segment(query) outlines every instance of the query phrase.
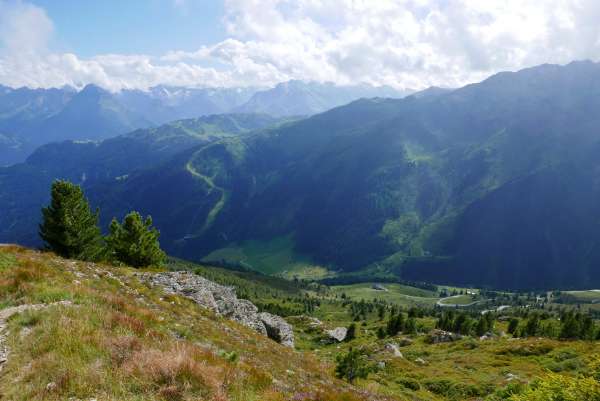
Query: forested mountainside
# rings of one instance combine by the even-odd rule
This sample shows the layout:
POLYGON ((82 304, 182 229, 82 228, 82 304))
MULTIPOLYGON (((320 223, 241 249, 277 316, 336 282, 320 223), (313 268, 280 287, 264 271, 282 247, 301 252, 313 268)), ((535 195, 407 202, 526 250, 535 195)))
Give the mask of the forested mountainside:
MULTIPOLYGON (((473 284, 504 288, 534 288, 600 286, 598 260, 600 209, 596 204, 600 117, 595 111, 600 105, 600 65, 590 62, 577 62, 565 66, 545 65, 512 73, 499 73, 480 83, 451 91, 437 90, 399 100, 385 99, 360 100, 312 117, 248 135, 231 137, 189 148, 159 164, 128 173, 127 177, 84 183, 93 204, 101 207, 105 221, 132 208, 151 215, 162 233, 162 244, 171 254, 198 259, 219 248, 247 240, 266 241, 284 236, 292 239, 295 250, 332 269, 347 272, 378 269, 411 280, 473 284)), ((19 168, 31 176, 17 179, 12 170, 3 170, 4 182, 15 179, 22 189, 38 174, 30 161, 19 168)))
POLYGON ((37 225, 40 218, 40 206, 49 200, 49 186, 54 179, 62 178, 86 185, 94 185, 99 182, 117 182, 126 178, 129 173, 162 164, 178 153, 191 147, 228 137, 247 134, 253 130, 286 121, 263 115, 238 115, 214 115, 193 119, 176 121, 156 128, 140 129, 124 135, 98 142, 65 141, 46 145, 39 148, 23 163, 0 169, 0 207, 3 211, 0 215, 1 236, 3 242, 16 242, 28 244, 37 244, 37 225))

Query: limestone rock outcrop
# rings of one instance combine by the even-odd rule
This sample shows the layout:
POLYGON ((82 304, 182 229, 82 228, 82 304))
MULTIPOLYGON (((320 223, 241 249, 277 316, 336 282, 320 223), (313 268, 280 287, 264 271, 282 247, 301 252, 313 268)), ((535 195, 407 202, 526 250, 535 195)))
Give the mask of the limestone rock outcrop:
POLYGON ((243 299, 238 299, 234 288, 218 284, 191 272, 177 271, 179 272, 154 273, 139 273, 138 277, 152 285, 163 288, 167 293, 184 296, 194 301, 199 305, 225 317, 251 328, 264 335, 288 347, 294 347, 294 337, 292 327, 282 317, 265 312, 259 313, 258 308, 250 301, 243 299))
POLYGON ((337 327, 333 329, 325 331, 329 338, 339 342, 343 342, 346 337, 347 333, 347 328, 343 327, 337 327))

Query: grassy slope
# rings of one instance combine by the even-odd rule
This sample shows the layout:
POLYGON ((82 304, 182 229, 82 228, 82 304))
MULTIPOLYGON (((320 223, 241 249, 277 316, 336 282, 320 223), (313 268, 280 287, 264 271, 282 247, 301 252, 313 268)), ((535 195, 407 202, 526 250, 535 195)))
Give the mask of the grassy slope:
POLYGON ((391 283, 382 284, 388 291, 377 290, 372 288, 372 283, 362 283, 358 284, 335 286, 332 288, 336 294, 345 294, 352 299, 360 300, 361 299, 368 300, 377 299, 404 306, 433 306, 439 298, 436 293, 430 291, 404 285, 391 283))
POLYGON ((238 263, 251 269, 267 274, 276 274, 291 278, 293 277, 317 279, 322 278, 328 275, 327 269, 312 262, 310 258, 304 255, 297 254, 294 250, 294 242, 292 234, 275 238, 269 241, 250 240, 213 251, 202 259, 208 261, 215 261, 224 260, 229 262, 238 263))
POLYGON ((51 307, 41 311, 22 313, 9 320, 9 335, 10 357, 0 377, 0 395, 9 400, 56 400, 69 398, 107 400, 280 400, 288 399, 298 393, 304 394, 302 400, 349 400, 374 399, 360 394, 330 376, 331 367, 308 355, 288 350, 246 328, 201 309, 186 299, 162 294, 139 283, 133 270, 65 260, 41 253, 9 247, 0 249, 0 308, 22 304, 72 300, 76 305, 72 307, 51 307))
MULTIPOLYGON (((508 398, 494 396, 509 386, 524 385, 555 371, 570 378, 590 371, 590 367, 600 356, 597 342, 569 341, 536 338, 514 339, 508 337, 482 341, 476 338, 466 337, 453 343, 427 344, 423 334, 409 336, 401 334, 393 338, 378 339, 376 335, 377 328, 385 325, 385 321, 379 320, 375 313, 371 313, 364 322, 357 322, 357 338, 351 342, 326 345, 321 342, 322 334, 320 330, 310 326, 310 322, 299 318, 291 319, 295 328, 297 348, 311 350, 324 361, 333 361, 338 353, 347 351, 350 347, 366 349, 373 364, 384 363, 384 367, 370 374, 367 380, 361 381, 360 385, 377 393, 388 395, 404 400, 435 401, 448 400, 452 401, 479 400, 494 401, 508 398), (401 344, 405 338, 412 340, 411 344, 399 348, 404 357, 396 358, 384 347, 389 343, 401 344)), ((315 315, 323 321, 323 329, 349 325, 352 321, 347 309, 325 301, 315 315)), ((416 319, 420 333, 426 333, 435 327, 435 319, 427 317, 416 319)), ((497 323, 498 331, 506 331, 508 323, 497 323)))
MULTIPOLYGON (((372 299, 370 285, 341 286, 319 290, 251 272, 238 272, 173 260, 168 267, 178 269, 193 269, 215 281, 243 289, 251 300, 276 302, 309 294, 320 297, 320 305, 312 315, 323 322, 321 328, 310 327, 310 320, 300 317, 288 318, 294 326, 297 351, 291 351, 232 322, 215 316, 182 298, 165 296, 139 283, 132 269, 109 267, 65 260, 17 248, 0 248, 0 309, 13 305, 73 300, 75 307, 52 307, 42 311, 22 313, 10 320, 10 346, 13 352, 0 378, 0 394, 11 400, 57 400, 70 398, 108 400, 184 400, 188 399, 264 401, 297 399, 322 401, 376 399, 362 391, 399 400, 501 400, 493 395, 510 386, 518 386, 554 371, 566 378, 588 373, 600 356, 597 342, 502 338, 484 341, 468 337, 454 343, 427 344, 423 334, 377 339, 376 330, 385 324, 374 311, 357 323, 357 338, 348 343, 324 344, 322 329, 348 325, 353 321, 347 300, 372 299), (371 363, 384 365, 356 384, 361 393, 332 378, 332 365, 336 356, 351 347, 364 347, 369 353, 371 363), (395 358, 384 348, 388 342, 402 343, 401 338, 410 338, 413 343, 400 347, 403 358, 395 358), (56 389, 48 390, 48 383, 56 383, 56 389)), ((391 303, 410 306, 406 299, 432 299, 436 294, 421 289, 385 283, 391 303)), ((426 333, 436 325, 433 317, 417 318, 419 333, 426 333)), ((507 322, 498 322, 496 330, 506 331, 507 322)), ((380 300, 384 291, 376 291, 380 300)))

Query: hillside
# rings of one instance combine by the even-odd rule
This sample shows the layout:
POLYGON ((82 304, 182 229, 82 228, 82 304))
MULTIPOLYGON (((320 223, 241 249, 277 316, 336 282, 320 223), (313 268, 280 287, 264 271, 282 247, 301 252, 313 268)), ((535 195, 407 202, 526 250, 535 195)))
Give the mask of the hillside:
POLYGON ((560 293, 536 298, 529 294, 484 292, 477 289, 420 287, 391 284, 364 284, 329 287, 312 283, 292 282, 247 271, 204 266, 173 259, 166 265, 171 272, 158 269, 143 270, 68 260, 14 246, 0 246, 0 396, 13 400, 95 399, 100 400, 156 400, 307 401, 412 400, 435 401, 525 401, 546 400, 547 388, 567 401, 596 400, 600 394, 598 341, 600 335, 597 291, 560 293), (258 311, 282 315, 293 328, 295 348, 277 343, 252 325, 253 310, 246 304, 231 307, 232 291, 258 305, 258 311), (350 384, 333 377, 337 359, 354 348, 366 353, 369 373, 350 384), (586 340, 562 338, 568 316, 579 316, 589 322, 586 340), (335 341, 329 330, 345 331, 355 324, 354 337, 335 341), (398 315, 404 322, 397 333, 390 333, 390 323, 398 315), (189 286, 195 282, 206 282, 213 296, 189 286), (492 322, 483 335, 476 334, 482 321, 492 322), (454 326, 451 332, 438 329, 441 324, 454 326), (512 321, 517 321, 516 330, 507 334, 512 321), (170 277, 184 278, 173 287, 170 277), (215 314, 209 304, 218 298, 215 314), (533 320, 538 322, 535 331, 529 333, 533 320), (585 315, 568 315, 574 311, 585 311, 585 315), (233 290, 219 287, 216 283, 232 286, 233 290))
POLYGON ((252 131, 286 121, 263 115, 238 115, 215 115, 192 119, 176 121, 154 128, 136 130, 128 134, 97 142, 67 141, 45 145, 39 148, 23 163, 0 169, 0 207, 4 211, 0 216, 0 241, 27 244, 37 244, 37 226, 40 216, 39 209, 49 198, 48 189, 53 179, 62 178, 85 185, 101 182, 113 183, 138 170, 161 165, 175 155, 190 148, 224 138, 247 134, 252 131))
POLYGON ((411 280, 483 285, 501 288, 542 288, 600 286, 600 272, 595 267, 600 241, 596 235, 599 209, 594 206, 597 138, 596 129, 600 124, 594 110, 600 97, 600 65, 584 61, 564 66, 546 65, 514 73, 503 73, 467 87, 399 100, 363 100, 258 135, 228 139, 182 153, 172 159, 166 168, 158 167, 128 178, 109 188, 89 189, 94 202, 114 214, 122 213, 117 200, 127 198, 144 213, 152 214, 163 231, 163 241, 170 253, 196 259, 222 248, 235 249, 249 240, 267 243, 276 238, 292 238, 291 249, 298 255, 308 255, 315 263, 346 272, 376 268, 411 280), (170 193, 175 191, 182 195, 176 200, 153 197, 149 193, 170 193), (561 191, 568 182, 571 191, 561 191), (495 200, 510 197, 511 201, 495 200))
POLYGON ((8 320, 8 361, 1 365, 0 392, 4 398, 16 400, 40 400, 73 398, 107 400, 188 400, 200 398, 210 400, 281 400, 293 398, 305 400, 373 400, 377 397, 357 391, 330 376, 330 367, 310 356, 290 350, 241 325, 216 316, 182 297, 165 295, 160 289, 148 287, 136 279, 133 270, 70 261, 18 248, 0 248, 1 289, 0 316, 15 305, 40 305, 29 311, 24 306, 8 320))
POLYGON ((292 276, 296 270, 318 272, 323 276, 374 276, 445 284, 487 286, 499 289, 570 289, 600 287, 600 241, 596 154, 600 141, 597 132, 600 122, 594 110, 600 105, 600 64, 579 61, 566 66, 544 65, 516 72, 497 74, 479 83, 453 90, 431 89, 403 99, 364 99, 303 119, 270 126, 268 119, 251 127, 256 130, 244 135, 217 135, 201 141, 177 124, 167 127, 165 136, 160 129, 133 134, 146 138, 167 138, 166 142, 151 139, 134 151, 120 144, 116 158, 96 152, 80 159, 79 145, 54 145, 44 148, 57 151, 42 164, 34 154, 25 164, 0 171, 0 182, 4 183, 0 203, 9 214, 0 217, 1 240, 33 243, 37 210, 42 204, 42 190, 53 176, 67 178, 83 184, 94 206, 101 207, 103 225, 132 209, 152 215, 162 234, 162 244, 170 254, 194 260, 225 260, 273 274, 292 276))

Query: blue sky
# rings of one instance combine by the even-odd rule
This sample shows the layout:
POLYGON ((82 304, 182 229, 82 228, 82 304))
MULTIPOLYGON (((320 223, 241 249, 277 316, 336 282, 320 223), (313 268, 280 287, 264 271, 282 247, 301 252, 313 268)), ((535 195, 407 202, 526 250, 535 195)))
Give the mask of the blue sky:
POLYGON ((30 2, 44 9, 54 23, 55 31, 55 40, 64 51, 73 52, 82 57, 91 57, 98 54, 111 53, 140 53, 158 56, 176 48, 180 50, 192 51, 197 49, 202 45, 207 45, 221 41, 226 37, 222 19, 224 10, 222 1, 216 0, 188 1, 160 0, 35 0, 30 2))
POLYGON ((220 0, 0 0, 0 84, 11 86, 52 87, 67 85, 80 87, 90 82, 114 91, 126 88, 146 89, 159 84, 192 87, 216 87, 271 86, 291 79, 348 84, 390 85, 398 89, 423 89, 429 86, 456 87, 481 80, 499 71, 516 70, 544 63, 563 64, 582 59, 600 60, 600 1, 592 0, 220 0))

